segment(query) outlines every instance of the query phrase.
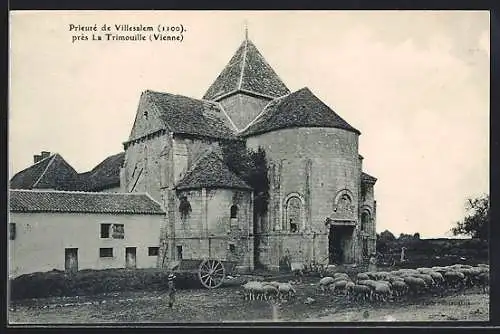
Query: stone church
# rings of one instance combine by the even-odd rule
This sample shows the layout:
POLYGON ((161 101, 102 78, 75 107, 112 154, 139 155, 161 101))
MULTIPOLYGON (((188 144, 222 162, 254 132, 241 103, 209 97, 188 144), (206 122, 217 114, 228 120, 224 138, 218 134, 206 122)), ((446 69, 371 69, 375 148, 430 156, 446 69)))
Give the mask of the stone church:
POLYGON ((11 181, 11 189, 50 189, 59 191, 145 193, 161 204, 166 215, 158 239, 158 267, 166 267, 182 259, 215 258, 236 263, 239 270, 250 270, 258 266, 277 271, 284 262, 307 263, 359 263, 375 250, 376 234, 376 202, 374 196, 375 178, 362 171, 363 158, 358 152, 359 131, 348 123, 306 88, 291 92, 249 39, 245 39, 231 59, 201 99, 147 90, 140 97, 135 120, 128 139, 123 143, 124 151, 106 159, 91 171, 79 174, 58 154, 35 156, 35 164, 15 175, 11 181), (264 151, 267 167, 268 199, 265 213, 254 215, 257 192, 243 175, 226 163, 224 147, 237 142, 251 151, 264 151))
POLYGON ((248 269, 258 265, 277 270, 285 257, 294 262, 345 263, 358 263, 375 250, 376 234, 375 230, 376 204, 374 197, 375 178, 362 171, 363 158, 358 152, 359 131, 353 127, 326 105, 306 87, 292 93, 281 80, 250 40, 246 38, 231 59, 201 99, 147 90, 141 95, 135 120, 129 139, 124 143, 125 155, 121 176, 121 190, 125 192, 146 192, 163 204, 167 213, 167 224, 163 232, 160 260, 163 264, 182 258, 200 258, 207 256, 236 261, 241 269, 248 269), (254 194, 250 185, 224 163, 221 146, 230 141, 244 142, 247 148, 254 151, 261 147, 265 152, 268 166, 269 198, 267 214, 254 222, 253 215, 254 194))

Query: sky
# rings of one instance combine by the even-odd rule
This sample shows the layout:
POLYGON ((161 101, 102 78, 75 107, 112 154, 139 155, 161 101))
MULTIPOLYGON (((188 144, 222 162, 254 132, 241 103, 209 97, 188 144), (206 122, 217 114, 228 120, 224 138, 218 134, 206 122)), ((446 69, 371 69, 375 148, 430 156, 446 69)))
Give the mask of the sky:
POLYGON ((43 150, 58 153, 79 172, 88 171, 108 156, 122 151, 132 127, 141 92, 147 89, 201 98, 242 42, 247 22, 249 37, 291 91, 306 87, 362 133, 359 140, 359 153, 364 156, 364 171, 378 178, 375 188, 377 203, 377 231, 389 230, 395 234, 419 232, 422 238, 450 236, 449 229, 465 215, 465 199, 489 192, 489 13, 485 11, 155 11, 130 12, 124 11, 15 11, 10 13, 9 171, 9 177, 32 164, 34 155, 43 150), (81 41, 73 44, 69 24, 82 25, 107 24, 182 25, 185 29, 183 42, 131 42, 81 41))

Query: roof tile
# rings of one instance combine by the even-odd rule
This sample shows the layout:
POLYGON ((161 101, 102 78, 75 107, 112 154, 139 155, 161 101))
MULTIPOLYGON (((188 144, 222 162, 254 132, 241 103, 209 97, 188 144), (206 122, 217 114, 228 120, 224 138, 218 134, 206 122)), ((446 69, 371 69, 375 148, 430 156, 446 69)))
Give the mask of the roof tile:
POLYGON ((31 189, 35 188, 56 189, 62 189, 64 184, 71 182, 77 176, 77 172, 58 154, 56 153, 48 157, 17 173, 13 176, 10 182, 10 189, 31 189))
POLYGON ((242 90, 273 97, 278 97, 288 94, 289 90, 250 40, 245 40, 240 46, 229 62, 214 82, 208 89, 203 98, 209 100, 217 100, 217 98, 235 91, 242 90))
POLYGON ((117 213, 140 214, 163 214, 165 213, 160 204, 155 201, 146 194, 134 193, 101 193, 58 191, 24 190, 10 190, 10 194, 9 203, 11 212, 56 212, 79 213, 117 213))
POLYGON ((153 102, 160 110, 160 117, 170 131, 179 134, 187 134, 224 139, 235 139, 234 133, 227 125, 227 119, 218 103, 196 99, 180 95, 147 91, 149 96, 153 102))
POLYGON ((295 92, 272 101, 268 104, 258 118, 251 123, 248 127, 242 131, 239 135, 245 137, 280 129, 298 127, 330 127, 343 129, 360 134, 359 131, 350 125, 317 97, 307 88, 303 88, 295 92))
POLYGON ((246 189, 251 190, 252 188, 238 176, 231 171, 229 169, 222 160, 220 156, 216 151, 212 151, 200 158, 186 174, 176 185, 176 189, 181 190, 207 188, 223 188, 246 189))

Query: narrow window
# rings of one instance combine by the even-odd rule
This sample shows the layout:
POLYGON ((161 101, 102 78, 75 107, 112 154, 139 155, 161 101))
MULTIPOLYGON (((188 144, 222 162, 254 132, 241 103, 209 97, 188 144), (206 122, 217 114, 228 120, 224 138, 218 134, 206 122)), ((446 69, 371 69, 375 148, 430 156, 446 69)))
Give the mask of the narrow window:
POLYGON ((159 247, 149 247, 148 250, 148 256, 158 256, 159 252, 159 247))
POLYGON ((14 223, 10 223, 9 226, 10 231, 9 236, 10 236, 10 240, 15 240, 16 234, 16 224, 14 223))
POLYGON ((229 244, 229 249, 232 254, 235 254, 236 252, 236 248, 234 244, 229 244))
POLYGON ((177 256, 178 260, 181 260, 183 255, 183 253, 182 255, 183 251, 182 246, 177 246, 177 256))
POLYGON ((368 228, 369 220, 370 222, 370 217, 369 213, 365 211, 365 212, 362 213, 361 222, 361 231, 367 232, 368 228))
POLYGON ((101 224, 101 229, 100 234, 101 232, 101 238, 109 238, 110 236, 110 228, 111 224, 101 224))
POLYGON ((367 188, 365 184, 362 183, 361 186, 361 195, 362 201, 365 201, 366 199, 367 192, 367 188))
POLYGON ((238 206, 236 205, 232 205, 230 209, 230 215, 231 219, 233 219, 237 218, 238 210, 238 206))
POLYGON ((113 257, 113 248, 100 248, 99 250, 99 254, 101 258, 108 258, 113 257))
POLYGON ((302 217, 302 202, 298 197, 294 196, 287 200, 286 205, 286 213, 288 225, 286 229, 291 232, 298 232, 299 228, 299 224, 303 221, 302 217))
POLYGON ((124 239, 124 224, 113 224, 113 238, 116 239, 124 239))

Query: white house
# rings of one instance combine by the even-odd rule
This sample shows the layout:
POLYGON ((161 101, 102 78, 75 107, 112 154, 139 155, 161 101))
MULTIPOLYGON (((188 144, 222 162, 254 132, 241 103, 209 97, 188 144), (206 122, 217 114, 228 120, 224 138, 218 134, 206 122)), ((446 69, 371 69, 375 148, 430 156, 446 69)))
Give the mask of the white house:
POLYGON ((53 269, 71 271, 86 269, 128 268, 151 268, 157 266, 159 245, 165 214, 160 204, 146 194, 136 193, 102 193, 41 190, 10 190, 9 202, 10 208, 9 229, 9 275, 13 277, 28 273, 49 271, 53 269))

